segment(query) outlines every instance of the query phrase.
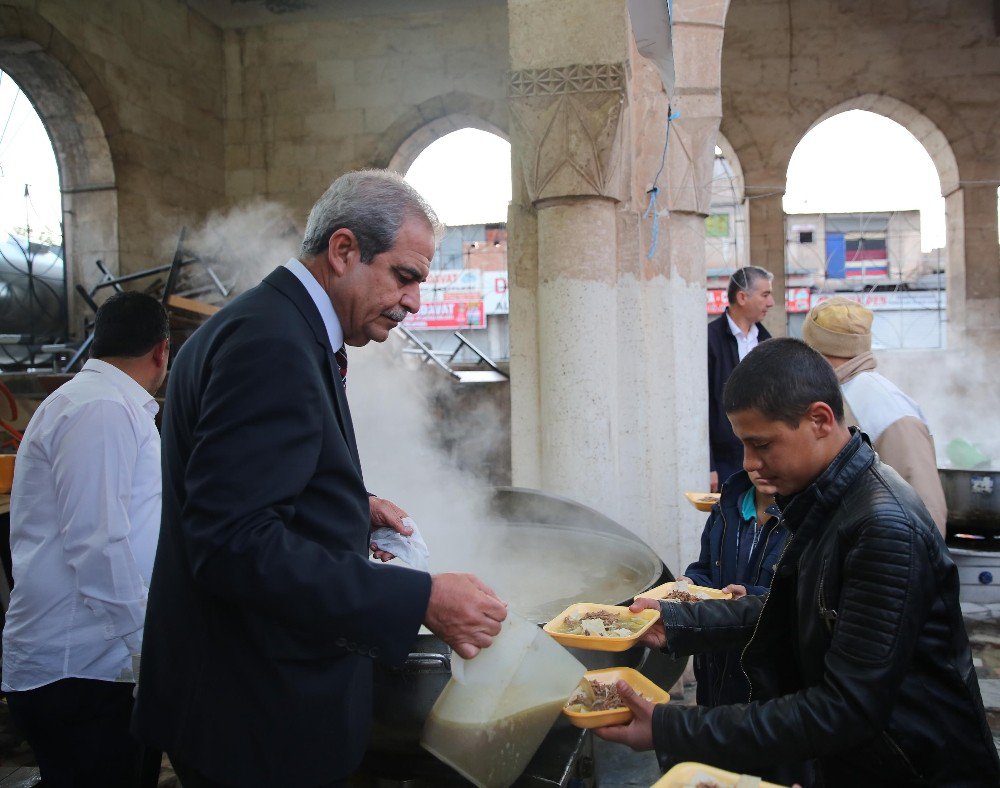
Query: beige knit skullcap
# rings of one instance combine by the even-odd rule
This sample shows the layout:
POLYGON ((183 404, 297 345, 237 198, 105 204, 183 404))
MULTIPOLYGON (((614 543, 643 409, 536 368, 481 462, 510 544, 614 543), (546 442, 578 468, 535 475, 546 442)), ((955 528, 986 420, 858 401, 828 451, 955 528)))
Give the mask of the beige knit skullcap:
POLYGON ((811 347, 823 355, 841 358, 852 358, 871 350, 871 327, 873 320, 873 313, 858 302, 838 296, 816 305, 807 313, 802 332, 802 339, 811 347))

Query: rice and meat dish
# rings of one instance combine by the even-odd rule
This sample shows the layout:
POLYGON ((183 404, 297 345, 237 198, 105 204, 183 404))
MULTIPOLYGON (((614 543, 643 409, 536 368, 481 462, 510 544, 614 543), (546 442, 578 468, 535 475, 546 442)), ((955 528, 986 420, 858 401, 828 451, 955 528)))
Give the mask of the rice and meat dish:
POLYGON ((559 634, 565 634, 604 637, 630 637, 647 625, 648 619, 638 616, 621 614, 611 610, 578 612, 566 616, 556 630, 559 634))
POLYGON ((669 592, 663 599, 663 601, 674 602, 697 602, 702 601, 708 598, 707 595, 703 596, 691 593, 687 591, 679 590, 676 589, 669 592))
POLYGON ((626 707, 614 683, 606 683, 590 679, 583 679, 567 702, 566 707, 572 712, 595 712, 606 711, 626 707))

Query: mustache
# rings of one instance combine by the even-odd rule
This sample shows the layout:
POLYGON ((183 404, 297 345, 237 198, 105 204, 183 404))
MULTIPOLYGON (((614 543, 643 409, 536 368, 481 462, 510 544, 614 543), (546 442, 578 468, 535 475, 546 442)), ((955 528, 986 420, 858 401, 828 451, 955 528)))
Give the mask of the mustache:
POLYGON ((408 313, 407 310, 402 307, 398 307, 384 311, 381 315, 400 324, 405 319, 408 313))

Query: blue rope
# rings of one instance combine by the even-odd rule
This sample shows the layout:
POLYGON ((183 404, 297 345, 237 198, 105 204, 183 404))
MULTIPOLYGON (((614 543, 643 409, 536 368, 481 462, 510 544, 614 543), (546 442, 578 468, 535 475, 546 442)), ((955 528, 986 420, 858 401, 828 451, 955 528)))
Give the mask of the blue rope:
POLYGON ((650 196, 649 204, 643 215, 643 220, 652 217, 651 244, 646 256, 647 259, 652 259, 658 244, 659 230, 657 207, 657 200, 659 189, 657 185, 659 178, 663 171, 667 156, 672 122, 680 116, 680 112, 673 112, 668 106, 668 116, 666 126, 665 142, 659 168, 654 179, 652 188, 647 192, 650 196))

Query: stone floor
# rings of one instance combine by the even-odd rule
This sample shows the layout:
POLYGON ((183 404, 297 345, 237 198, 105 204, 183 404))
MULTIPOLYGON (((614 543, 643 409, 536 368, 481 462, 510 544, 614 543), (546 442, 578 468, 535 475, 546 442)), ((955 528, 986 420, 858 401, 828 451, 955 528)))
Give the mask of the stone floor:
MULTIPOLYGON (((1000 751, 1000 605, 972 605, 963 603, 963 613, 972 646, 975 665, 994 738, 1000 751)), ((635 753, 626 747, 597 740, 595 744, 595 759, 597 766, 597 781, 600 788, 621 788, 652 785, 661 775, 653 753, 635 753)), ((10 724, 6 703, 0 700, 0 788, 27 788, 40 783, 32 752, 10 724)), ((671 688, 671 703, 689 705, 694 702, 695 685, 689 672, 671 688)), ((179 783, 165 758, 159 788, 178 788, 179 783)))

